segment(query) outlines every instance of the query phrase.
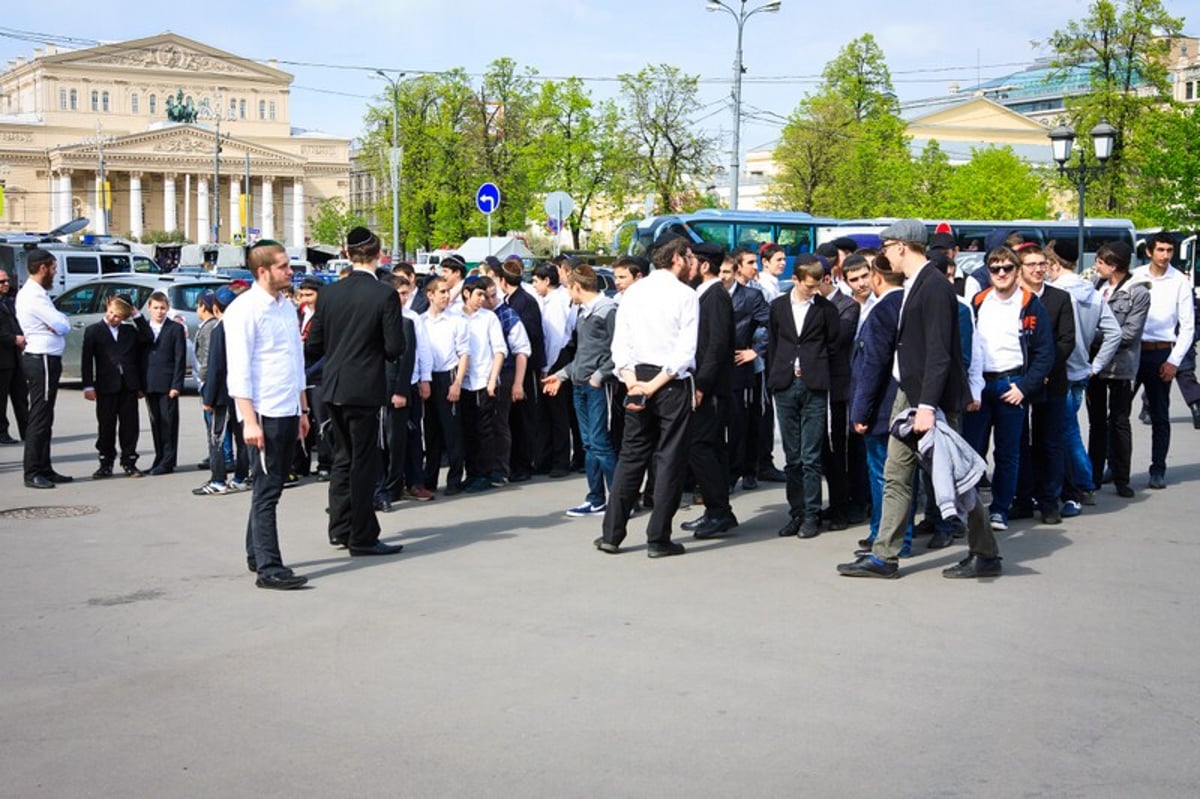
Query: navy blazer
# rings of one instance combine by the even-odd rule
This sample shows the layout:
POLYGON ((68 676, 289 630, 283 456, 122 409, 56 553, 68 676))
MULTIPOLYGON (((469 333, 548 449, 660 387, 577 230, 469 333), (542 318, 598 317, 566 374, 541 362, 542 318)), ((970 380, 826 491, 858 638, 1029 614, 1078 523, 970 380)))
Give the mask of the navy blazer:
POLYGON ((142 368, 143 372, 143 388, 146 394, 165 394, 172 390, 183 391, 186 368, 186 333, 184 327, 169 317, 165 320, 156 340, 148 320, 143 316, 137 316, 134 321, 146 342, 143 348, 142 368))
POLYGON ((797 332, 791 306, 790 290, 774 300, 770 306, 767 346, 767 386, 772 391, 781 391, 790 387, 794 379, 794 363, 798 358, 804 384, 809 390, 828 391, 831 385, 830 360, 831 349, 840 334, 840 323, 837 309, 831 302, 818 294, 812 296, 812 304, 805 316, 803 330, 797 332))
POLYGON ((852 356, 852 391, 849 419, 852 424, 866 424, 869 428, 867 435, 887 435, 890 428, 890 417, 898 386, 893 376, 893 367, 900 311, 903 300, 903 290, 894 290, 880 298, 871 308, 858 335, 852 356))
POLYGON ((202 402, 205 406, 214 407, 223 407, 232 405, 231 399, 228 393, 227 378, 227 364, 225 340, 225 334, 223 324, 219 323, 211 329, 209 341, 208 362, 206 372, 206 380, 202 389, 202 402))
POLYGON ((839 334, 831 349, 830 367, 831 377, 830 400, 838 402, 847 402, 851 395, 851 358, 861 310, 861 306, 850 296, 836 289, 829 298, 839 312, 839 334))
MULTIPOLYGON (((769 319, 769 306, 760 290, 740 284, 735 284, 731 297, 734 317, 734 350, 753 349, 755 335, 757 331, 766 329, 769 319)), ((755 361, 733 367, 733 387, 735 391, 752 387, 755 383, 755 361)))

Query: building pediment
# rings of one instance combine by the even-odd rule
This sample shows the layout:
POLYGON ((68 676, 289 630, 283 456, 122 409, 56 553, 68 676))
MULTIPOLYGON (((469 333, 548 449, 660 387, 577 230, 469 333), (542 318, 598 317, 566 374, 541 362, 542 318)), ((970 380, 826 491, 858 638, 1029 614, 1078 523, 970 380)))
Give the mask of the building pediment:
POLYGON ((41 59, 43 64, 87 69, 98 68, 123 68, 164 73, 181 73, 250 78, 278 83, 291 83, 291 74, 171 33, 151 37, 46 56, 41 59))
MULTIPOLYGON (((178 124, 155 130, 105 140, 102 145, 104 159, 109 168, 126 170, 203 171, 212 167, 215 158, 216 132, 196 125, 178 124)), ((223 163, 243 165, 249 153, 252 173, 280 176, 295 176, 304 174, 305 158, 228 136, 221 135, 221 159, 223 163)), ((94 168, 100 156, 100 146, 92 142, 57 148, 51 154, 51 168, 94 168)))
POLYGON ((962 102, 909 120, 909 128, 989 130, 1001 130, 1045 136, 1046 129, 1036 121, 984 97, 973 97, 962 102))

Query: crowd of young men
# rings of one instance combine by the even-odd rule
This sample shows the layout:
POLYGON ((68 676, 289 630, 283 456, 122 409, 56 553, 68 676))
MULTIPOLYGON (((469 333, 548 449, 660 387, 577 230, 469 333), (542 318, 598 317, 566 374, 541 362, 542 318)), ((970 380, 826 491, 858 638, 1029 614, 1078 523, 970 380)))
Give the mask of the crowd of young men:
MULTIPOLYGON (((1170 264, 1174 245, 1166 234, 1149 239, 1149 265, 1132 271, 1129 245, 1105 243, 1096 254, 1095 283, 1078 276, 1074 243, 1032 244, 1001 231, 988 242, 984 269, 962 279, 953 235, 928 236, 922 222, 903 219, 882 231, 880 249, 860 249, 848 238, 794 257, 790 289, 778 285, 788 254, 778 245, 732 251, 675 237, 656 241, 650 260, 623 257, 612 266, 618 294, 605 297, 594 268, 568 258, 538 266, 527 284, 522 261, 490 259, 472 272, 455 256, 421 284, 408 263, 379 269, 380 239, 362 227, 348 234, 349 272, 335 284, 304 280, 292 302, 286 253, 270 241, 249 251, 256 282, 240 299, 230 288, 201 298, 196 351, 208 437, 211 479, 193 493, 210 496, 253 487, 246 560, 262 588, 296 588, 306 581, 282 565, 273 511, 284 486, 313 471, 329 487, 329 542, 355 556, 397 554, 403 547, 381 543, 378 516, 400 502, 487 491, 543 474, 559 479, 579 464, 587 476, 587 494, 566 515, 603 518, 596 549, 619 554, 633 513, 646 508, 649 557, 683 554, 671 528, 685 491, 692 490, 705 513, 680 525, 698 540, 728 535, 740 524, 729 497, 764 480, 784 482, 788 512, 778 534, 806 539, 867 520, 870 530, 841 575, 894 578, 917 533, 929 533, 928 549, 944 548, 965 533, 969 553, 946 577, 992 577, 1002 572, 995 532, 1038 512, 1046 525, 1080 513, 1106 481, 1123 497, 1132 497, 1130 412, 1137 387, 1143 385, 1153 432, 1149 487, 1166 487, 1169 386, 1192 349, 1194 325, 1190 285, 1170 264), (782 472, 770 461, 777 424, 785 456, 782 472), (1090 422, 1086 443, 1077 418, 1084 401, 1090 422)), ((137 477, 137 398, 146 397, 155 443, 154 475, 176 469, 185 336, 162 296, 154 295, 144 318, 119 297, 84 337, 84 395, 97 403, 99 478, 110 476, 118 455, 124 473, 137 477)), ((55 347, 65 332, 37 290, 54 275, 52 257, 17 302, 27 364, 42 385, 31 386, 25 484, 45 488, 70 479, 50 469, 46 407, 55 347)))

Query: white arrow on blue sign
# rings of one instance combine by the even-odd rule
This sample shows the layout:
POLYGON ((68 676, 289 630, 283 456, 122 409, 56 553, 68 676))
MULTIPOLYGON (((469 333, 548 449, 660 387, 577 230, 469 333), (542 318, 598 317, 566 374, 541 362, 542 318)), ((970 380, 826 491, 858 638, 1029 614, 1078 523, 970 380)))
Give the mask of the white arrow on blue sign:
POLYGON ((475 199, 477 207, 482 213, 490 215, 498 209, 500 202, 500 192, 498 188, 494 183, 486 182, 479 187, 475 199))

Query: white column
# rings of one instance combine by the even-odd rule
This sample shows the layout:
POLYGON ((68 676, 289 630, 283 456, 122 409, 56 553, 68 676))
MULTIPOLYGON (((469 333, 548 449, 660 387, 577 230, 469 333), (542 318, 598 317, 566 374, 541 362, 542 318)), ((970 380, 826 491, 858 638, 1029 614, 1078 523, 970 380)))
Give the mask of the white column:
POLYGON ((104 194, 103 196, 104 186, 98 172, 95 179, 95 190, 93 199, 95 212, 91 220, 91 226, 94 232, 100 235, 105 235, 108 233, 107 226, 107 216, 105 211, 104 194))
POLYGON ((72 212, 72 180, 70 170, 60 170, 57 179, 57 186, 55 194, 54 212, 56 219, 53 227, 60 226, 70 221, 72 212))
POLYGON ((197 181, 197 211, 196 216, 197 220, 196 241, 200 244, 210 243, 212 231, 211 229, 208 184, 207 177, 200 176, 197 181))
POLYGON ((304 246, 305 240, 304 186, 303 178, 295 178, 292 196, 293 203, 292 218, 292 227, 291 246, 304 246))
POLYGON ((230 240, 232 241, 234 236, 242 233, 241 212, 240 206, 241 188, 240 178, 231 177, 230 182, 230 195, 229 228, 230 240))
POLYGON ((129 177, 130 183, 129 201, 130 205, 130 232, 133 237, 140 240, 143 235, 143 217, 141 183, 141 172, 132 172, 129 177))
POLYGON ((191 174, 185 175, 184 200, 184 211, 183 230, 184 240, 190 239, 191 221, 191 214, 190 210, 191 200, 191 174))
POLYGON ((267 176, 262 179, 262 217, 261 238, 274 239, 275 235, 275 221, 273 189, 273 177, 267 176))
POLYGON ((175 173, 165 173, 164 178, 163 211, 163 223, 165 231, 173 231, 179 229, 177 217, 175 173))

